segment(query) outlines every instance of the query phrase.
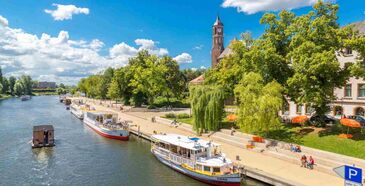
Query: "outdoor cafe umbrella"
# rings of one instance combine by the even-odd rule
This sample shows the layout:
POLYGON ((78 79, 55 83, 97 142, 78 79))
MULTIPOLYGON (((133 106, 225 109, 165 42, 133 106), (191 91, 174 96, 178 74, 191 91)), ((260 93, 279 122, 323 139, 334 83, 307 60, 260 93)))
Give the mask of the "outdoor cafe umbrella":
POLYGON ((350 134, 348 134, 349 133, 349 129, 350 127, 355 128, 361 128, 361 126, 360 122, 359 122, 355 120, 346 118, 342 118, 340 121, 341 124, 348 127, 347 133, 347 134, 340 134, 339 137, 342 138, 350 138, 354 137, 350 134))
POLYGON ((230 122, 235 121, 236 121, 238 117, 236 117, 238 116, 234 114, 230 114, 228 115, 227 116, 227 120, 232 121, 230 122))
POLYGON ((302 124, 308 120, 309 118, 305 115, 299 115, 301 116, 297 116, 293 117, 291 122, 294 123, 298 124, 302 124))

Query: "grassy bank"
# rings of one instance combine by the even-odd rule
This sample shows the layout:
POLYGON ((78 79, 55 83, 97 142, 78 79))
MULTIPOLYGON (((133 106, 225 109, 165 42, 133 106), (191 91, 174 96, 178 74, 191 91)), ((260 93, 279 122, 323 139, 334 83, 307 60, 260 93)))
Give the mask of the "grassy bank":
POLYGON ((49 95, 58 95, 57 92, 33 92, 33 95, 36 96, 49 95))
MULTIPOLYGON (((365 159, 365 131, 363 134, 360 129, 350 130, 350 133, 354 135, 354 139, 342 139, 337 136, 343 132, 347 133, 346 132, 347 128, 344 128, 338 125, 331 128, 327 128, 303 127, 287 125, 283 125, 279 130, 273 131, 268 135, 269 138, 291 143, 299 144, 300 145, 317 149, 331 152, 345 155, 358 158, 365 159)), ((165 114, 165 118, 173 120, 175 118, 179 122, 193 125, 193 118, 189 117, 179 118, 177 114, 175 117, 166 117, 165 114)), ((223 121, 225 128, 230 128, 232 123, 228 123, 227 121, 223 121)))
MULTIPOLYGON (((338 137, 339 134, 342 133, 341 130, 338 130, 331 128, 324 129, 320 128, 304 127, 305 128, 297 127, 290 127, 286 126, 279 132, 282 134, 273 135, 269 137, 271 137, 283 141, 300 144, 301 145, 327 151, 345 155, 360 158, 365 160, 365 134, 362 134, 360 130, 358 129, 351 132, 354 136, 353 139, 343 139, 338 137)), ((344 131, 347 129, 341 129, 344 131)))
POLYGON ((0 100, 11 98, 14 97, 12 95, 4 94, 0 94, 0 100))

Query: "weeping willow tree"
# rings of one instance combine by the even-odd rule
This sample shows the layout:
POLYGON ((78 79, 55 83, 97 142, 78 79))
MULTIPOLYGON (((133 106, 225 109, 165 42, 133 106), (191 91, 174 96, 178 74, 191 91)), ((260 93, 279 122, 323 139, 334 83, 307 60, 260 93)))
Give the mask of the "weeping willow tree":
POLYGON ((239 84, 235 88, 235 95, 239 102, 238 109, 238 119, 237 123, 244 131, 256 134, 268 135, 271 130, 275 130, 279 128, 280 124, 280 120, 278 114, 282 106, 283 102, 283 97, 282 93, 283 89, 281 85, 275 81, 270 82, 265 84, 263 79, 260 74, 251 72, 246 74, 239 84))
POLYGON ((190 87, 190 93, 192 113, 194 121, 193 126, 195 131, 199 134, 203 132, 210 131, 215 131, 220 128, 221 120, 223 115, 224 103, 224 97, 225 99, 223 88, 219 86, 198 85, 200 86, 194 86, 190 87))

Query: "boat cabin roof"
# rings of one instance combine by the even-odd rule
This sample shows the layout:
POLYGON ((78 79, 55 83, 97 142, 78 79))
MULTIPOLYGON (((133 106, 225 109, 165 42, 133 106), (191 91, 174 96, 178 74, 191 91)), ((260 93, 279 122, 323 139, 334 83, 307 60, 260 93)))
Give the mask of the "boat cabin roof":
POLYGON ((37 126, 33 126, 33 131, 43 131, 48 130, 49 131, 53 131, 54 129, 52 125, 39 125, 37 126))
POLYGON ((90 112, 89 111, 87 112, 93 115, 100 116, 108 115, 117 116, 118 114, 111 112, 104 112, 102 111, 90 112))
POLYGON ((227 164, 231 164, 233 162, 230 159, 226 158, 223 156, 216 156, 218 157, 206 158, 198 158, 198 159, 197 163, 205 166, 220 167, 227 164))
POLYGON ((170 144, 182 147, 187 149, 194 150, 198 150, 202 148, 208 148, 210 144, 212 147, 217 146, 219 146, 219 144, 214 143, 195 137, 191 137, 175 134, 158 134, 156 135, 152 135, 152 138, 164 143, 170 144))

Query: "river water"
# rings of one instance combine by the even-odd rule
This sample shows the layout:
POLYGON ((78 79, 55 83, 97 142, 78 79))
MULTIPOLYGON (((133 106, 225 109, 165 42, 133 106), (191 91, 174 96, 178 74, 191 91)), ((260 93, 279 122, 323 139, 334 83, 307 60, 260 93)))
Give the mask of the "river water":
MULTIPOLYGON (((165 166, 156 160, 150 152, 150 145, 148 141, 143 140, 132 137, 129 142, 124 142, 105 138, 99 135, 86 126, 68 111, 66 111, 64 105, 58 102, 58 97, 54 96, 39 96, 23 102, 18 99, 9 99, 0 101, 0 185, 103 185, 148 186, 171 185, 205 185, 200 182, 178 173, 165 166), (55 127, 56 146, 52 148, 46 148, 32 149, 30 142, 32 138, 32 125, 51 124, 55 127)), ((249 180, 246 185, 262 185, 257 182, 249 180)))

